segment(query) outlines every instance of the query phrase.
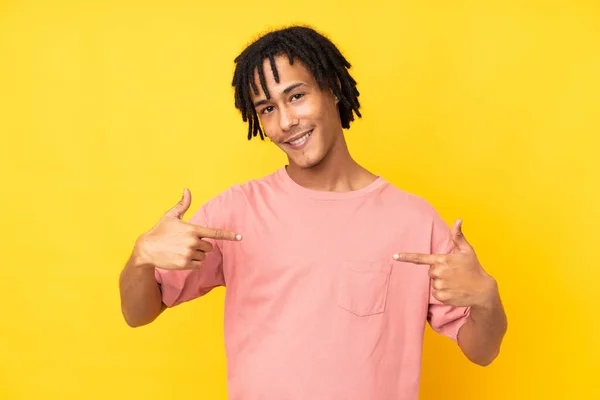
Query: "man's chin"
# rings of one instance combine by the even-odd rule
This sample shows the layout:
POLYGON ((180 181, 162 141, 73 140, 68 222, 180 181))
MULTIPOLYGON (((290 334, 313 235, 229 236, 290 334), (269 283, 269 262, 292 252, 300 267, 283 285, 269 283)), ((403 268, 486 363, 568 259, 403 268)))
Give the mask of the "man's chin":
POLYGON ((321 164, 322 160, 321 158, 313 157, 304 157, 306 158, 298 159, 288 158, 290 165, 291 165, 295 168, 301 169, 302 170, 306 170, 313 169, 317 167, 321 164))

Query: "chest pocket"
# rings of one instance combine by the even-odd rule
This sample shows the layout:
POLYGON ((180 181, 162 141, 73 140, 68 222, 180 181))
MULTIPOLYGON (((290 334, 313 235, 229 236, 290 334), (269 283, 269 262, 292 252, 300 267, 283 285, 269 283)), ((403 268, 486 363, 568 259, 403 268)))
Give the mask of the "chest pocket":
POLYGON ((338 275, 336 301, 338 306, 358 316, 368 316, 383 313, 385 309, 392 265, 391 261, 366 262, 362 261, 352 261, 344 260, 338 275))

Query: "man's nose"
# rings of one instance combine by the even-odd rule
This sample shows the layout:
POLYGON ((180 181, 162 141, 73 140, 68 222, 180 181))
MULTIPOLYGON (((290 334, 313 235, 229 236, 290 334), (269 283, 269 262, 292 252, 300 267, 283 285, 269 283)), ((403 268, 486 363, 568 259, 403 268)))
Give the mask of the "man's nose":
POLYGON ((294 127, 298 125, 299 122, 297 117, 294 112, 290 109, 285 108, 281 108, 280 113, 280 127, 283 131, 287 131, 294 127))

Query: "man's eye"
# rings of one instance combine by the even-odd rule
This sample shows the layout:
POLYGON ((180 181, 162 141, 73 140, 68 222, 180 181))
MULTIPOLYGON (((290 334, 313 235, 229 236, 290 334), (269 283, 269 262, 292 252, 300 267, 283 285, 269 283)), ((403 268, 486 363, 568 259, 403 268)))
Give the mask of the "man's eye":
POLYGON ((273 110, 273 106, 268 106, 264 108, 261 113, 264 114, 269 113, 273 110))
POLYGON ((296 93, 298 94, 294 94, 292 97, 293 100, 297 100, 304 96, 304 94, 302 93, 296 93))

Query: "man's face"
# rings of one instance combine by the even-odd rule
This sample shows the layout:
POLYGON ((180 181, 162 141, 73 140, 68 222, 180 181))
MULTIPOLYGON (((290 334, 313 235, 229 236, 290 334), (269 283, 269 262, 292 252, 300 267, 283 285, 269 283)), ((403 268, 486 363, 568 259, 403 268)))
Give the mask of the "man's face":
POLYGON ((274 59, 279 76, 279 83, 275 82, 269 59, 264 60, 263 68, 267 88, 271 98, 267 99, 261 87, 257 70, 254 74, 254 78, 259 91, 258 96, 250 89, 251 97, 265 134, 280 148, 285 152, 288 157, 290 164, 303 168, 310 168, 316 166, 326 157, 336 141, 343 134, 337 105, 338 100, 328 88, 321 90, 309 69, 296 59, 291 66, 287 56, 279 56, 274 59))

